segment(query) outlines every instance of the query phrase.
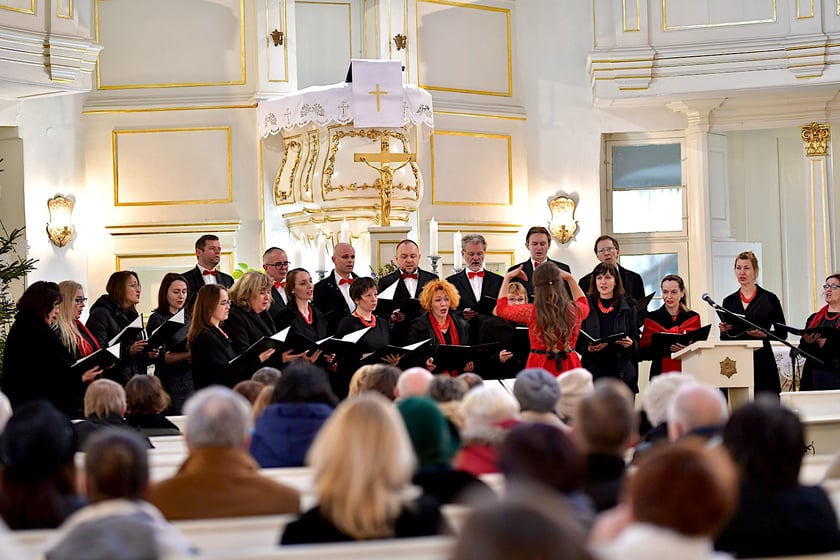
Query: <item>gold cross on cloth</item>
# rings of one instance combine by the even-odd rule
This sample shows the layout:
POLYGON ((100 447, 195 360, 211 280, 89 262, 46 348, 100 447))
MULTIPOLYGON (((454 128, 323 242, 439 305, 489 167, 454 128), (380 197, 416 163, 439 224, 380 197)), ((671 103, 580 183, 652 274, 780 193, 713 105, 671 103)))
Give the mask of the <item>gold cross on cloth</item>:
POLYGON ((377 82, 375 91, 369 91, 368 94, 371 95, 376 95, 376 104, 377 112, 381 112, 380 105, 380 96, 389 94, 389 92, 380 89, 380 84, 377 82))

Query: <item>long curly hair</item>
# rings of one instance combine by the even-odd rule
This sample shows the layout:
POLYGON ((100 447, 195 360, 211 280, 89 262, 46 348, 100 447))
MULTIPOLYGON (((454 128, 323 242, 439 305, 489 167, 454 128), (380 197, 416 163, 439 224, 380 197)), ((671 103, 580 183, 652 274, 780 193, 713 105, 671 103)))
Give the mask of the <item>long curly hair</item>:
POLYGON ((533 273, 534 297, 534 303, 536 311, 536 333, 543 341, 548 350, 568 350, 568 337, 576 320, 576 311, 575 304, 569 298, 563 281, 560 276, 560 270, 551 260, 541 264, 533 273), (565 347, 557 348, 562 340, 565 347))

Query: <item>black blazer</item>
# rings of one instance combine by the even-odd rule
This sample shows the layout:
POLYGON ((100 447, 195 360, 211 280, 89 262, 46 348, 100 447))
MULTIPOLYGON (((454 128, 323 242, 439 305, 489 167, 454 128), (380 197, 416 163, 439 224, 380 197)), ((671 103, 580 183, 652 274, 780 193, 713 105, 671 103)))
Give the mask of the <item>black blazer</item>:
POLYGON ((272 300, 267 312, 276 325, 278 324, 278 317, 282 311, 286 308, 286 304, 281 295, 279 290, 272 288, 271 291, 272 300))
MULTIPOLYGON (((421 341, 427 339, 431 339, 432 355, 440 345, 430 323, 430 314, 427 312, 412 321, 408 337, 409 344, 421 341)), ((472 344, 470 337, 470 331, 466 322, 459 316, 450 313, 459 338, 459 345, 463 345, 468 346, 472 344)), ((408 367, 408 364, 401 364, 402 368, 408 367)), ((416 365, 425 366, 425 357, 423 363, 416 365)))
MULTIPOLYGON (((463 310, 467 308, 475 310, 478 303, 469 280, 466 269, 445 279, 455 286, 459 293, 460 297, 460 301, 458 307, 453 309, 453 313, 463 318, 463 310)), ((481 297, 486 297, 497 298, 503 281, 503 277, 495 273, 485 270, 485 274, 483 278, 481 290, 481 297)), ((471 333, 472 340, 478 340, 480 325, 493 316, 491 315, 480 314, 480 316, 468 322, 471 333)))
MULTIPOLYGON (((327 335, 334 335, 337 331, 339 322, 345 317, 349 316, 355 308, 351 309, 348 305, 341 292, 336 281, 335 272, 331 271, 326 277, 315 284, 314 288, 312 304, 324 315, 327 323, 327 335)), ((351 272, 351 278, 355 279, 359 276, 351 272)))
MULTIPOLYGON (((622 280, 623 287, 626 295, 630 296, 638 301, 645 297, 644 283, 642 277, 637 273, 618 265, 617 267, 622 280)), ((585 294, 588 293, 591 281, 592 273, 590 272, 581 278, 578 283, 585 294)))
POLYGON ((313 315, 311 324, 307 323, 295 305, 290 305, 285 308, 278 317, 278 322, 276 326, 280 331, 290 326, 290 332, 296 332, 314 341, 318 341, 327 337, 327 324, 322 313, 316 307, 312 306, 313 315))
POLYGON ((228 318, 222 323, 222 328, 229 337, 235 356, 241 353, 264 336, 272 336, 276 331, 273 320, 264 314, 258 314, 232 303, 228 318))
POLYGON ((629 337, 633 340, 633 345, 626 349, 613 343, 599 352, 589 353, 588 348, 590 341, 582 332, 577 339, 576 350, 581 356, 582 366, 590 371, 595 379, 603 377, 616 377, 625 382, 634 393, 638 393, 638 358, 639 334, 635 306, 627 297, 621 297, 615 312, 613 332, 601 332, 599 313, 597 309, 598 297, 587 296, 591 310, 588 316, 581 324, 581 329, 596 339, 623 331, 629 337))
MULTIPOLYGON (((396 282, 397 286, 393 300, 393 308, 400 308, 402 303, 411 298, 409 293, 402 278, 402 273, 399 269, 379 279, 378 292, 380 293, 396 282)), ((408 334, 412 320, 417 317, 406 316, 403 322, 394 324, 392 330, 392 340, 395 345, 402 346, 408 343, 408 334)), ((418 276, 417 287, 415 297, 418 297, 426 283, 439 279, 436 275, 418 268, 417 271, 418 276)), ((382 300, 380 300, 380 306, 382 306, 382 300)))
POLYGON ((217 328, 205 328, 193 341, 190 347, 194 384, 196 391, 214 384, 224 385, 231 388, 239 382, 250 379, 251 375, 262 365, 257 357, 232 365, 227 363, 236 356, 229 339, 217 328))
MULTIPOLYGON (((533 266, 533 262, 530 258, 525 261, 517 264, 509 268, 508 271, 513 270, 520 266, 523 266, 523 270, 527 276, 527 281, 517 278, 512 279, 512 281, 522 283, 525 287, 529 297, 533 297, 534 291, 532 280, 534 270, 533 266)), ((571 273, 570 267, 566 264, 549 258, 547 261, 551 261, 561 269, 571 273)), ((567 285, 566 287, 571 298, 571 291, 567 285)))
MULTIPOLYGON (((194 301, 197 293, 205 284, 203 279, 203 275, 196 264, 196 266, 185 272, 181 273, 187 281, 189 290, 190 301, 194 301)), ((234 279, 229 275, 219 270, 216 278, 216 282, 226 288, 230 288, 234 284, 234 279)))

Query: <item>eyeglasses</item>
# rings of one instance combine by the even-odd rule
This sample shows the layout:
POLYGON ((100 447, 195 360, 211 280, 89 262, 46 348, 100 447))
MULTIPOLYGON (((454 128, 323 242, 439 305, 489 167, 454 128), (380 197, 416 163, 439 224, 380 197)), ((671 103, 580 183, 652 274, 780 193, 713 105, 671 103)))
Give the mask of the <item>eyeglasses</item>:
POLYGON ((277 261, 279 262, 271 263, 266 263, 265 266, 268 266, 278 268, 288 267, 290 265, 290 261, 277 261))
POLYGON ((612 253, 616 252, 616 248, 612 247, 604 247, 596 250, 597 253, 600 254, 608 253, 612 253))
POLYGON ((825 284, 822 288, 826 291, 831 290, 840 289, 840 285, 836 284, 825 284))
POLYGON ((222 300, 224 301, 220 301, 219 304, 221 306, 228 307, 231 305, 231 301, 229 300, 222 300))
POLYGON ((77 304, 85 304, 88 300, 88 298, 86 297, 76 297, 73 301, 77 304))

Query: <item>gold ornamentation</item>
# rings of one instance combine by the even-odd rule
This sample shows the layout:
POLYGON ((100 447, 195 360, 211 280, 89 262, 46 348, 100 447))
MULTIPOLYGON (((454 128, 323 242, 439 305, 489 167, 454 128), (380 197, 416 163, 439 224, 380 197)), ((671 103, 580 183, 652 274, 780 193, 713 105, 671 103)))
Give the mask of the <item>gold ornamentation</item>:
POLYGON ((275 28, 270 34, 270 35, 275 47, 282 46, 284 42, 284 33, 275 28))
POLYGON ((830 125, 822 125, 816 122, 812 122, 808 125, 801 127, 801 137, 805 143, 806 155, 810 157, 825 156, 828 154, 828 144, 830 140, 830 125))
POLYGON ((62 195, 57 195, 47 201, 50 218, 46 228, 50 241, 58 247, 63 247, 69 242, 73 235, 74 231, 74 226, 72 223, 72 213, 74 206, 74 201, 62 195))
POLYGON ((377 83, 375 91, 368 91, 368 95, 376 95, 376 104, 377 112, 381 112, 381 96, 390 94, 388 92, 380 89, 380 84, 377 83))
POLYGON ((308 149, 307 160, 307 165, 302 185, 301 200, 305 202, 314 202, 314 194, 311 186, 314 174, 315 166, 317 162, 319 155, 320 144, 319 139, 319 132, 316 130, 309 132, 307 144, 308 149))
POLYGON ((294 181, 300 161, 301 145, 298 141, 292 140, 285 145, 283 156, 281 163, 277 171, 273 184, 273 193, 275 205, 280 205, 294 203, 294 181), (283 188, 280 183, 282 174, 287 162, 289 154, 294 149, 296 156, 289 175, 288 188, 283 188))
POLYGON ((393 178, 393 173, 399 170, 412 162, 416 162, 416 153, 390 153, 390 137, 383 133, 380 137, 380 153, 354 153, 354 162, 361 162, 380 173, 379 185, 380 201, 380 226, 390 227, 391 199, 394 191, 393 178), (374 166, 370 162, 379 163, 379 167, 374 166), (391 167, 392 163, 400 164, 395 167, 391 167))
POLYGON ((719 362, 720 366, 720 374, 729 378, 730 378, 738 373, 737 368, 737 362, 727 357, 723 361, 719 362))
POLYGON ((572 199, 566 196, 560 195, 549 201, 548 205, 551 211, 552 217, 549 225, 549 229, 552 235, 562 244, 568 243, 574 237, 578 230, 578 222, 574 219, 574 215, 576 207, 576 202, 572 199))
POLYGON ((393 38, 397 52, 401 50, 406 49, 407 45, 407 36, 400 34, 396 34, 393 38))

